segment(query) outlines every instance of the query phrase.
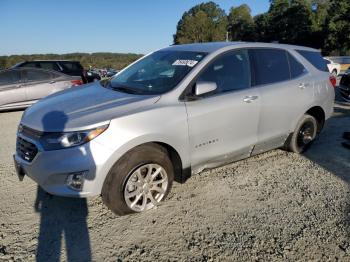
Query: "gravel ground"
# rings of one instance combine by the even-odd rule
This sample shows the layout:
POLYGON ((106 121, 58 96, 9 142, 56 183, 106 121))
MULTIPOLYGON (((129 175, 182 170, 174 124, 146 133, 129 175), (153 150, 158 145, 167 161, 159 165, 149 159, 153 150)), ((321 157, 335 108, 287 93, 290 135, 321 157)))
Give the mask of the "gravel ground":
POLYGON ((249 159, 201 173, 191 178, 183 185, 176 184, 167 200, 157 208, 146 213, 120 217, 114 215, 103 205, 99 197, 86 200, 52 197, 37 189, 36 184, 27 178, 20 183, 15 175, 11 156, 14 151, 16 127, 23 112, 0 113, 0 119, 2 134, 0 138, 0 260, 25 261, 55 261, 59 260, 80 261, 158 261, 256 261, 336 260, 350 261, 350 151, 340 146, 343 131, 350 131, 350 107, 336 105, 334 117, 328 121, 322 134, 306 154, 298 155, 278 150, 271 151, 249 159))

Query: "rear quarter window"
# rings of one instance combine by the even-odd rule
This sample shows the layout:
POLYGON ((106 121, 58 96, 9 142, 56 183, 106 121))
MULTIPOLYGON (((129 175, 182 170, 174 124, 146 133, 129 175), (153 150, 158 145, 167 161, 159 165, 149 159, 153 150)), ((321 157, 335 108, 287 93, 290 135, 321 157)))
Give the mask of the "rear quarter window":
POLYGON ((290 66, 291 78, 296 78, 306 73, 307 73, 307 71, 303 65, 298 61, 288 52, 287 51, 288 55, 289 64, 290 66))
POLYGON ((317 69, 321 71, 328 72, 328 70, 326 62, 322 56, 321 56, 320 52, 313 51, 299 50, 295 50, 301 55, 317 69))

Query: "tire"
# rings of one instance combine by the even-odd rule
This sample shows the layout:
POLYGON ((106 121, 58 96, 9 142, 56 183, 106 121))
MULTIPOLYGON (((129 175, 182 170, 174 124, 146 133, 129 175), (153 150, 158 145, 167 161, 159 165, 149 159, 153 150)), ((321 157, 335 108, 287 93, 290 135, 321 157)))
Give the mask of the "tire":
POLYGON ((300 154, 304 152, 310 147, 312 143, 315 139, 317 135, 317 129, 318 127, 316 119, 312 116, 307 114, 305 114, 300 120, 297 125, 294 132, 291 134, 286 143, 286 147, 289 151, 300 154))
POLYGON ((165 149, 158 145, 153 143, 142 145, 133 149, 128 152, 116 162, 109 172, 105 180, 102 190, 102 199, 105 205, 113 212, 118 215, 123 215, 145 211, 152 208, 161 201, 165 199, 171 189, 174 178, 174 171, 172 163, 165 149), (156 175, 154 180, 150 179, 152 175, 156 175), (136 203, 132 205, 135 201, 136 203))

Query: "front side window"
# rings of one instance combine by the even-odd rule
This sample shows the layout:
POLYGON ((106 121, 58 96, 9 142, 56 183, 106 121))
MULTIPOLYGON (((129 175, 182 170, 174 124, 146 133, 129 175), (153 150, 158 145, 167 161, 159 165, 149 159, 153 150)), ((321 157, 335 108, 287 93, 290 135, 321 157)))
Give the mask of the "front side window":
POLYGON ((213 93, 221 93, 229 91, 240 90, 248 88, 251 86, 250 81, 251 79, 249 58, 247 50, 237 50, 225 54, 221 56, 215 60, 201 73, 197 79, 197 82, 201 81, 210 82, 215 82, 217 86, 217 90, 213 93))
POLYGON ((290 73, 288 60, 286 51, 279 49, 273 49, 264 48, 260 49, 254 49, 250 50, 254 61, 255 85, 262 85, 271 84, 283 81, 290 80, 290 73))
POLYGON ((0 86, 3 85, 7 85, 17 83, 21 80, 20 71, 16 70, 12 70, 14 71, 4 71, 0 72, 0 86))
POLYGON ((27 81, 43 81, 47 80, 51 78, 51 74, 48 72, 36 70, 29 70, 28 68, 27 73, 27 81))
POLYGON ((206 53, 185 51, 158 51, 145 57, 117 75, 105 84, 105 87, 123 92, 137 94, 161 94, 170 91, 205 57, 206 53))

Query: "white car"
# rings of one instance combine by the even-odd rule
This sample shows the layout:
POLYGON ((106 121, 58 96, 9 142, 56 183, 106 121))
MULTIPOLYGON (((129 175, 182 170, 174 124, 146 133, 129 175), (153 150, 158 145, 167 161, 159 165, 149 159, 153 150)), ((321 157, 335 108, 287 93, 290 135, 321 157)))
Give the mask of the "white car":
POLYGON ((332 61, 326 58, 324 58, 327 64, 328 69, 331 74, 336 77, 340 73, 341 69, 341 65, 339 63, 335 63, 332 61))
POLYGON ((55 195, 75 197, 102 196, 104 203, 116 214, 125 214, 145 211, 159 204, 168 194, 174 181, 184 182, 188 176, 208 169, 253 156, 269 150, 282 147, 299 154, 308 148, 321 131, 325 122, 333 114, 335 78, 329 74, 325 61, 318 50, 297 46, 257 43, 223 42, 180 45, 176 45, 151 53, 124 69, 112 78, 54 94, 41 100, 25 111, 18 129, 16 153, 14 159, 19 178, 29 176, 46 191, 55 195))

